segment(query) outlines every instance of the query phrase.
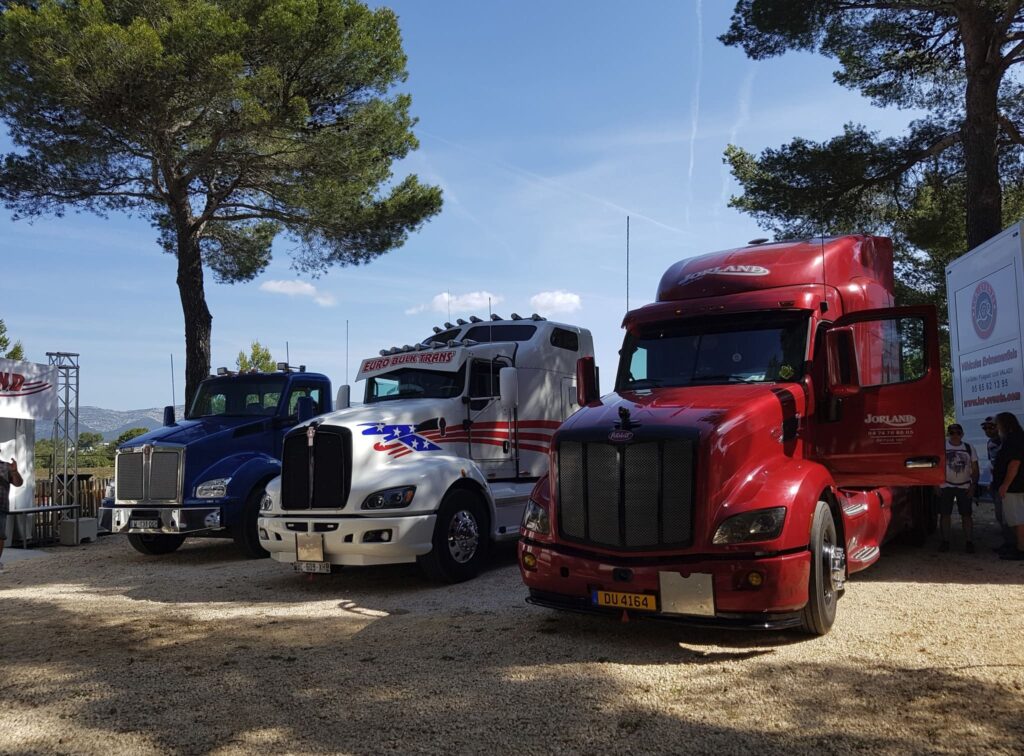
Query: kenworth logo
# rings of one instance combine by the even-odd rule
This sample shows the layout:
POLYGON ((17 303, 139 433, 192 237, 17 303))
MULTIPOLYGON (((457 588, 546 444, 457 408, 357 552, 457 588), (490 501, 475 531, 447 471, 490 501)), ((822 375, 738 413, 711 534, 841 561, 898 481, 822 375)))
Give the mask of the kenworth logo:
POLYGON ((916 417, 908 414, 904 415, 873 415, 869 413, 865 417, 864 424, 878 424, 887 425, 893 427, 907 427, 916 423, 916 417))
POLYGON ((719 266, 689 273, 678 282, 681 285, 694 281, 709 275, 718 275, 748 277, 769 275, 769 271, 765 267, 754 265, 743 265, 731 264, 733 265, 719 266))

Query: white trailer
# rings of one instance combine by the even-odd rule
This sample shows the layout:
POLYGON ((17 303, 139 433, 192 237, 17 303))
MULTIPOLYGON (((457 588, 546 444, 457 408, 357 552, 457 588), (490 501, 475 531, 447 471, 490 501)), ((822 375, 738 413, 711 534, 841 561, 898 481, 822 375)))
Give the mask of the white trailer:
POLYGON ((532 487, 547 470, 551 435, 576 408, 575 374, 578 358, 594 357, 591 332, 575 326, 513 315, 511 319, 449 323, 415 346, 382 350, 379 357, 362 360, 357 380, 365 380, 364 404, 348 408, 347 387, 340 388, 338 410, 302 423, 285 437, 281 476, 268 484, 259 519, 260 544, 276 559, 305 572, 329 572, 334 565, 371 565, 419 562, 430 577, 453 582, 473 577, 479 570, 490 542, 517 538, 522 514, 532 487))
POLYGON ((946 268, 946 274, 954 397, 956 418, 964 427, 966 440, 978 451, 984 483, 989 473, 985 458, 986 438, 980 427, 982 420, 999 412, 1011 412, 1024 421, 1024 353, 1022 342, 1024 310, 1021 306, 1021 296, 1024 291, 1024 249, 1021 223, 1017 223, 951 262, 946 268))

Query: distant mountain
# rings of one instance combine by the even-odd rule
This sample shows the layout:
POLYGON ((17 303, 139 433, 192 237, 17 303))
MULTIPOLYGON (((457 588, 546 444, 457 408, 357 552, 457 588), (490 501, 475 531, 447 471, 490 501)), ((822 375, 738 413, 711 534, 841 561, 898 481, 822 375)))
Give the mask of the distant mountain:
MULTIPOLYGON (((89 406, 79 406, 79 433, 93 432, 102 434, 105 441, 114 441, 124 432, 132 428, 145 427, 148 431, 161 426, 163 422, 163 408, 156 408, 122 411, 112 410, 89 406)), ((39 422, 36 426, 36 438, 50 438, 53 430, 52 424, 39 422)), ((179 419, 184 415, 184 406, 175 407, 175 416, 179 419)))

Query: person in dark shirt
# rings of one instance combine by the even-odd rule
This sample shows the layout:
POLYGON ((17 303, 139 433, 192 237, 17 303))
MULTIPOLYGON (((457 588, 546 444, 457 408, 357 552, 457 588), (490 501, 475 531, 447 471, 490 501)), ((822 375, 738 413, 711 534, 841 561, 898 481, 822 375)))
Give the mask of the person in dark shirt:
POLYGON ((1002 442, 993 416, 987 416, 980 425, 987 438, 987 454, 990 478, 989 493, 993 502, 995 516, 1003 537, 1003 542, 996 550, 1001 552, 1016 549, 1016 538, 1013 528, 1006 525, 1003 513, 1002 503, 995 483, 994 474, 995 461, 1002 442))
MULTIPOLYGON (((21 486, 24 481, 18 469, 16 459, 12 458, 9 463, 0 461, 0 558, 2 555, 6 538, 6 523, 9 510, 9 495, 11 486, 21 486)), ((0 563, 0 570, 4 569, 1 561, 0 563)))
POLYGON ((1024 560, 1024 430, 1015 416, 1007 411, 996 415, 995 420, 1002 443, 996 458, 993 474, 993 483, 1003 503, 1003 515, 1005 523, 1014 529, 1016 540, 1016 549, 1002 551, 1000 559, 1024 560))

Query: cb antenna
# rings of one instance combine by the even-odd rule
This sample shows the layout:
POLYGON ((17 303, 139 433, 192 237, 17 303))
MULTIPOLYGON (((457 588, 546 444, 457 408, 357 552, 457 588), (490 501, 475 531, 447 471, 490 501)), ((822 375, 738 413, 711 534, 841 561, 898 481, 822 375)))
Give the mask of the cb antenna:
POLYGON ((172 406, 176 406, 175 386, 174 369, 173 353, 171 353, 170 356, 171 385, 172 391, 172 406))
POLYGON ((626 223, 626 311, 629 312, 629 283, 630 261, 630 218, 627 214, 626 223))
POLYGON ((346 381, 348 381, 350 376, 349 371, 349 321, 350 320, 346 319, 346 369, 345 373, 346 381))

